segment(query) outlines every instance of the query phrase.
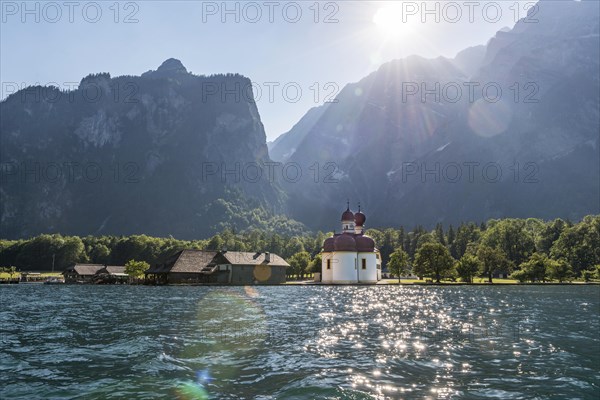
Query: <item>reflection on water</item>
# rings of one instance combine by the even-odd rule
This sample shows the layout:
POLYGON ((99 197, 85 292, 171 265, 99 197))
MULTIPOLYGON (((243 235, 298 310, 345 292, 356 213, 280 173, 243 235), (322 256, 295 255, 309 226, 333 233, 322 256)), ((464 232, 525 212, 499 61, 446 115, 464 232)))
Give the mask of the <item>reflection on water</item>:
POLYGON ((600 392, 599 287, 548 286, 504 287, 299 287, 249 287, 243 288, 8 285, 0 288, 2 308, 0 312, 0 373, 3 377, 0 398, 107 399, 149 399, 153 398, 198 399, 323 399, 570 398, 597 399, 600 392))

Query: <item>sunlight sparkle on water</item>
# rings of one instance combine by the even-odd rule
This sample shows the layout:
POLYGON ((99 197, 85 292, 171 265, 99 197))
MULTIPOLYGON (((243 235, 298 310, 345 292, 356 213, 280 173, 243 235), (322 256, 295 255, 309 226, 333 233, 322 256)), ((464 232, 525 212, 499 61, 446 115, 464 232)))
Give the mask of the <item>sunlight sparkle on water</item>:
MULTIPOLYGON (((409 398, 450 398, 471 389, 483 391, 484 397, 496 396, 530 398, 532 393, 541 393, 540 397, 591 398, 598 362, 590 348, 598 342, 598 288, 581 287, 573 302, 564 301, 565 289, 553 286, 536 289, 542 294, 536 297, 520 287, 512 287, 502 292, 490 292, 489 288, 353 287, 278 288, 256 287, 252 290, 212 288, 162 288, 143 292, 143 301, 136 295, 117 304, 120 310, 101 322, 117 326, 132 335, 119 335, 118 343, 105 348, 118 351, 112 359, 116 371, 133 370, 140 378, 117 387, 93 379, 107 372, 105 366, 91 371, 84 379, 92 383, 81 389, 81 378, 66 385, 69 394, 83 393, 88 398, 109 398, 119 389, 125 397, 172 398, 182 400, 248 398, 265 398, 266 392, 277 398, 409 398), (506 304, 523 304, 540 312, 518 314, 506 304), (501 390, 491 393, 488 389, 502 380, 501 390), (470 323, 476 329, 461 335, 470 323), (514 336, 513 327, 519 324, 518 336, 514 336), (578 364, 578 371, 564 366, 578 364), (579 304, 590 303, 586 311, 579 304)), ((107 316, 80 314, 76 318, 86 323, 77 325, 71 320, 29 306, 31 289, 23 285, 22 291, 26 296, 10 313, 0 313, 6 320, 22 314, 53 331, 70 331, 82 337, 78 326, 88 326, 107 316)), ((93 342, 83 342, 83 347, 64 348, 64 356, 51 348, 53 359, 90 359, 98 337, 106 343, 115 341, 113 331, 98 330, 93 342)), ((67 296, 52 299, 58 303, 77 298, 90 309, 98 303, 96 299, 88 300, 79 287, 66 287, 67 296)), ((48 337, 35 338, 25 325, 5 333, 12 346, 18 346, 17 335, 49 344, 48 337)), ((65 386, 63 376, 81 374, 68 371, 69 361, 51 369, 62 377, 58 384, 65 386)), ((29 362, 28 373, 50 379, 47 370, 36 369, 35 362, 29 362)), ((10 380, 19 382, 14 372, 25 367, 7 360, 10 380)), ((31 361, 33 356, 6 348, 3 354, 31 361)), ((52 398, 55 389, 45 383, 43 398, 52 398)), ((139 294, 143 288, 131 287, 139 294)))

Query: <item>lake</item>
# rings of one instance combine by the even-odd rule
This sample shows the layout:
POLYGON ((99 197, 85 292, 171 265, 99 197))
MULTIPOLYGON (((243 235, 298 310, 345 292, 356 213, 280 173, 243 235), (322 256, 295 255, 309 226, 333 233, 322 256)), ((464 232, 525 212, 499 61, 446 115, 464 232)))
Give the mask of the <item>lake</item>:
POLYGON ((392 399, 485 399, 598 399, 600 395, 600 286, 353 286, 190 287, 97 286, 19 284, 1 286, 0 398, 5 399, 392 399))

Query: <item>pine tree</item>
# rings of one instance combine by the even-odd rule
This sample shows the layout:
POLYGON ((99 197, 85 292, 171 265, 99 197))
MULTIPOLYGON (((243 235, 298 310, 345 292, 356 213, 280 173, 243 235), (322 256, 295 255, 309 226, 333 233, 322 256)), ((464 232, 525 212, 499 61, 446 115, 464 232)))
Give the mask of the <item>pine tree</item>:
POLYGON ((437 223, 435 229, 435 236, 438 242, 442 244, 442 245, 446 245, 446 240, 444 234, 443 227, 441 223, 437 223))
POLYGON ((449 247, 451 247, 455 239, 455 233, 452 225, 451 223, 448 230, 447 239, 447 243, 449 247))

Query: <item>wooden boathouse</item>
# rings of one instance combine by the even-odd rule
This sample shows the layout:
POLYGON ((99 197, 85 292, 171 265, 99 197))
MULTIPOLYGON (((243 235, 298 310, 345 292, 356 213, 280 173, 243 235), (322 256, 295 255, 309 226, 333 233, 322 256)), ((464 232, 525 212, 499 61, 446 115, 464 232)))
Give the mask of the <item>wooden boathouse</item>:
POLYGON ((278 255, 267 252, 245 252, 223 251, 183 250, 176 254, 164 263, 151 266, 145 273, 145 279, 147 284, 222 284, 241 285, 264 284, 278 284, 285 283, 286 277, 286 269, 290 265, 278 255))

